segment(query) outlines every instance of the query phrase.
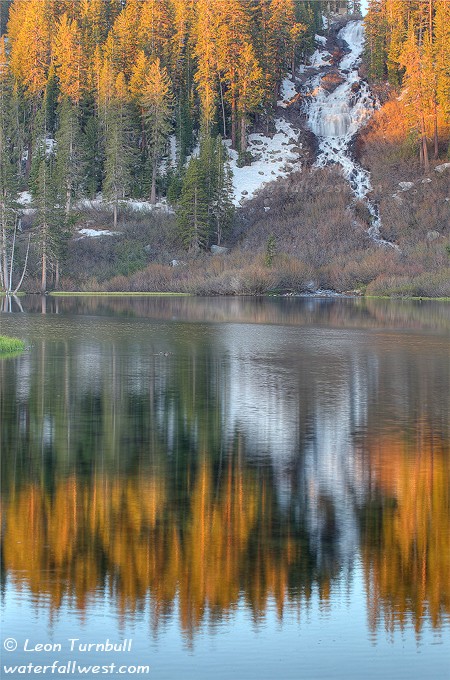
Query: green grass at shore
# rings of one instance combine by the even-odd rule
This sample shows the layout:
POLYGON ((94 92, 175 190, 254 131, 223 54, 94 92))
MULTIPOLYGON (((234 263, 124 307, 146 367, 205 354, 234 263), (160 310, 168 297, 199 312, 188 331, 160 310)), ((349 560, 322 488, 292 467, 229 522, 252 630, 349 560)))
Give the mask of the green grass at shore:
POLYGON ((16 353, 25 350, 25 344, 21 339, 15 338, 0 335, 0 355, 5 354, 16 353))
POLYGON ((153 296, 189 296, 189 293, 171 292, 133 292, 125 291, 101 292, 81 291, 77 292, 73 291, 68 292, 62 291, 53 291, 48 294, 54 297, 77 297, 81 296, 88 297, 95 297, 99 296, 106 297, 115 297, 122 296, 120 297, 153 296))

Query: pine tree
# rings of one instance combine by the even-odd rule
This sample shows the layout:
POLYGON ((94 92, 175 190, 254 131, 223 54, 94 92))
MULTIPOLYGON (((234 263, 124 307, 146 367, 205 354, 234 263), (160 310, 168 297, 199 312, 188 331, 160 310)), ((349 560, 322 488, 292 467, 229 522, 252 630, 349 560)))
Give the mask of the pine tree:
POLYGON ((15 0, 10 9, 10 18, 8 26, 8 38, 11 44, 10 59, 11 72, 24 88, 26 96, 31 99, 38 100, 42 95, 46 87, 48 72, 50 65, 51 45, 49 19, 50 11, 49 0, 15 0))
POLYGON ((405 73, 403 81, 405 101, 411 129, 417 132, 420 138, 420 158, 426 172, 429 167, 429 153, 428 155, 426 120, 429 113, 429 84, 427 80, 427 70, 424 64, 425 54, 424 45, 419 43, 413 26, 411 25, 406 43, 404 45, 400 60, 401 65, 405 67, 405 73))
POLYGON ((72 199, 78 195, 85 169, 85 151, 83 147, 78 110, 68 97, 64 97, 58 108, 58 129, 56 135, 56 147, 55 178, 58 188, 59 199, 64 208, 67 219, 71 211, 72 199))
POLYGON ((14 96, 12 81, 7 65, 4 37, 0 37, 0 44, 0 285, 4 290, 9 291, 11 287, 11 273, 10 269, 12 265, 9 255, 10 247, 10 236, 16 224, 17 218, 17 205, 18 191, 17 172, 19 152, 18 141, 18 135, 13 102, 14 96))
POLYGON ((240 58, 244 44, 251 42, 250 25, 250 16, 243 2, 239 0, 230 0, 226 3, 220 3, 216 4, 218 17, 217 40, 217 66, 219 74, 220 87, 225 90, 223 96, 231 108, 231 139, 233 148, 237 148, 238 132, 238 98, 240 74, 240 58))
POLYGON ((92 115, 87 118, 84 129, 84 138, 83 145, 85 150, 84 159, 84 164, 85 172, 83 186, 85 193, 92 199, 94 199, 101 186, 103 159, 103 150, 100 141, 100 128, 97 116, 92 115))
POLYGON ((53 140, 49 138, 46 118, 47 108, 45 99, 37 112, 34 130, 33 147, 33 158, 30 176, 30 186, 36 211, 34 229, 35 233, 34 242, 38 252, 41 264, 41 291, 46 292, 49 272, 52 267, 59 278, 59 264, 67 236, 65 222, 64 207, 61 203, 56 180, 55 166, 56 156, 56 146, 53 140))
POLYGON ((177 214, 177 223, 181 239, 184 245, 187 250, 197 252, 201 249, 207 247, 209 236, 208 202, 207 189, 205 186, 203 169, 199 158, 194 157, 190 160, 183 180, 181 194, 177 214))
POLYGON ((218 136, 215 141, 215 163, 216 167, 215 176, 215 185, 210 210, 212 219, 211 232, 215 233, 217 245, 221 244, 222 240, 227 234, 232 224, 234 212, 234 208, 232 200, 233 196, 233 180, 231 168, 228 159, 228 153, 226 148, 223 143, 221 136, 218 136))
POLYGON ((148 132, 147 137, 147 144, 152 167, 151 203, 156 203, 156 183, 158 164, 161 159, 171 127, 172 103, 171 84, 166 69, 160 65, 160 60, 156 59, 151 65, 143 86, 142 95, 142 105, 148 132))
POLYGON ((258 64, 252 47, 250 43, 245 42, 239 57, 239 77, 237 106, 240 122, 240 149, 241 153, 245 152, 247 147, 246 132, 246 128, 249 114, 255 111, 261 103, 263 98, 263 85, 262 87, 263 76, 262 71, 258 64))
POLYGON ((215 39, 217 28, 217 17, 214 12, 214 7, 209 0, 200 0, 197 6, 197 13, 194 57, 197 59, 197 67, 195 77, 200 100, 201 114, 201 126, 202 134, 209 135, 212 131, 212 126, 215 121, 217 92, 217 60, 215 44, 215 39))
POLYGON ((386 21, 384 8, 380 0, 369 0, 367 13, 364 21, 366 40, 365 47, 366 59, 369 69, 369 78, 376 81, 380 81, 385 77, 386 54, 386 21))
POLYGON ((437 85, 437 97, 438 103, 442 110, 447 123, 450 123, 450 4, 445 0, 435 0, 436 8, 434 23, 437 85))
POLYGON ((104 197, 113 202, 113 210, 114 228, 117 227, 118 210, 119 200, 124 199, 131 189, 132 181, 132 171, 135 160, 135 150, 133 142, 133 131, 130 112, 125 93, 125 81, 122 72, 117 78, 113 96, 105 110, 104 128, 105 146, 105 176, 103 186, 104 197))
POLYGON ((79 104, 82 94, 83 84, 86 80, 83 55, 82 50, 82 41, 81 32, 76 21, 70 19, 65 12, 59 19, 56 29, 52 48, 53 62, 59 82, 59 86, 62 97, 68 97, 74 104, 79 104))

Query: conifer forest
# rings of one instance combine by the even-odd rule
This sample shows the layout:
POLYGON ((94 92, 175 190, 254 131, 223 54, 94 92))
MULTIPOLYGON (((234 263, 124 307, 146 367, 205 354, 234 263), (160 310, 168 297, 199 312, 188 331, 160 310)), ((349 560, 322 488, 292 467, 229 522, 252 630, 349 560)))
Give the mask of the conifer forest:
MULTIPOLYGON (((364 20, 365 42, 358 73, 371 88, 373 114, 356 136, 355 152, 372 173, 372 186, 388 154, 394 175, 399 164, 421 176, 448 157, 450 109, 450 3, 446 0, 369 0, 363 20, 360 3, 301 0, 1 0, 0 79, 0 216, 1 288, 9 293, 24 288, 40 290, 81 285, 99 287, 116 278, 112 286, 189 289, 187 269, 166 275, 163 270, 172 256, 185 258, 188 270, 192 259, 208 252, 211 245, 231 247, 232 268, 239 270, 261 251, 252 268, 262 270, 262 288, 283 288, 282 281, 274 281, 274 269, 290 270, 288 287, 302 286, 308 277, 335 289, 369 286, 379 275, 439 276, 448 268, 448 202, 445 195, 448 170, 433 174, 441 183, 439 197, 421 197, 427 216, 422 223, 416 218, 395 220, 395 206, 382 206, 388 187, 377 200, 383 220, 383 240, 394 243, 404 257, 388 251, 389 269, 384 271, 379 248, 363 240, 376 214, 358 196, 351 202, 355 220, 340 219, 343 235, 335 231, 330 216, 344 209, 345 190, 328 205, 307 187, 344 183, 333 166, 314 172, 314 147, 305 123, 309 83, 304 75, 313 66, 317 47, 327 42, 333 58, 326 67, 338 65, 347 48, 336 37, 333 21, 364 20), (281 112, 295 126, 297 146, 310 149, 276 187, 259 220, 261 196, 272 190, 266 185, 252 201, 235 201, 233 170, 251 167, 255 157, 251 134, 272 135, 288 79, 293 87, 281 112), (74 272, 73 260, 83 261, 87 244, 74 245, 76 230, 88 222, 85 207, 100 197, 107 214, 93 219, 111 233, 124 233, 119 223, 134 221, 126 211, 134 201, 146 203, 152 228, 165 243, 163 260, 161 243, 137 246, 131 231, 120 248, 119 238, 108 257, 119 261, 98 277, 94 259, 88 272, 74 272), (371 272, 358 272, 338 281, 333 271, 349 268, 342 258, 350 248, 371 272), (442 249, 430 267, 417 250, 433 231, 442 249), (278 224, 274 218, 277 202, 293 203, 302 226, 294 229, 289 209, 284 207, 278 224), (308 213, 321 211, 329 227, 317 224, 308 213), (130 283, 130 277, 146 271, 148 281, 130 283), (163 201, 166 215, 150 211, 163 201), (332 13, 344 4, 347 19, 332 13), (325 263, 318 254, 331 248, 325 263)), ((212 276, 223 276, 225 271, 216 264, 212 276)), ((210 292, 231 292, 226 285, 210 292)))

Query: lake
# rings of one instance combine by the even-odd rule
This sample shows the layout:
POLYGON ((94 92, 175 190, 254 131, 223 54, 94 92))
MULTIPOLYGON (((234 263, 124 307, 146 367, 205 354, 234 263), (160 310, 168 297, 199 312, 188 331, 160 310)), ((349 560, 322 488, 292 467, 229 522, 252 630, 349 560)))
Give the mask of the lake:
POLYGON ((450 649, 450 303, 358 299, 133 297, 42 298, 31 295, 0 316, 0 333, 20 336, 30 348, 20 356, 0 360, 2 527, 2 663, 9 666, 48 665, 45 675, 94 678, 99 674, 145 675, 153 680, 201 679, 272 680, 449 679, 450 649))

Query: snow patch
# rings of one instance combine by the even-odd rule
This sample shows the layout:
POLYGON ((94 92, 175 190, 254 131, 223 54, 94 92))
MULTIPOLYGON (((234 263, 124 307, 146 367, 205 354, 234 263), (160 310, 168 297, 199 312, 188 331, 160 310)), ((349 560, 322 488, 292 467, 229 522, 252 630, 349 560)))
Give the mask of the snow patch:
POLYGON ((330 65, 331 55, 325 54, 322 50, 316 49, 314 53, 310 56, 310 64, 309 68, 318 68, 318 67, 330 65))
POLYGON ((278 106, 282 108, 286 108, 289 101, 295 97, 297 93, 296 89, 295 84, 288 76, 282 82, 281 90, 280 95, 281 93, 281 99, 277 103, 278 106))
POLYGON ((266 184, 280 177, 285 177, 294 170, 299 170, 301 167, 297 151, 292 150, 299 147, 298 138, 298 131, 286 120, 279 118, 275 120, 276 134, 270 137, 257 133, 249 135, 248 142, 248 151, 257 159, 248 166, 238 167, 237 163, 239 156, 238 152, 230 148, 231 144, 230 140, 223 141, 227 146, 230 159, 230 165, 233 173, 234 203, 237 207, 242 201, 253 197, 258 190, 266 184))
POLYGON ((314 38, 316 42, 321 44, 324 45, 326 44, 327 40, 328 39, 324 36, 321 36, 317 34, 316 34, 314 38))
POLYGON ((111 236, 120 234, 120 232, 116 232, 108 230, 98 230, 86 228, 82 228, 77 232, 83 237, 92 237, 92 238, 104 236, 111 236))
MULTIPOLYGON (((133 211, 134 212, 150 212, 155 211, 164 212, 172 214, 174 212, 165 199, 153 204, 148 201, 129 199, 119 200, 120 208, 133 211)), ((102 194, 98 194, 95 199, 80 199, 76 204, 77 209, 101 209, 111 211, 113 207, 113 204, 103 199, 102 194)))
POLYGON ((27 205, 29 206, 32 202, 32 196, 30 192, 26 191, 19 193, 17 202, 21 205, 25 206, 27 205))

